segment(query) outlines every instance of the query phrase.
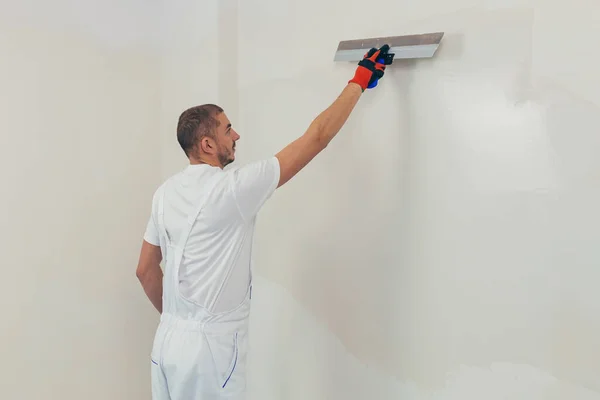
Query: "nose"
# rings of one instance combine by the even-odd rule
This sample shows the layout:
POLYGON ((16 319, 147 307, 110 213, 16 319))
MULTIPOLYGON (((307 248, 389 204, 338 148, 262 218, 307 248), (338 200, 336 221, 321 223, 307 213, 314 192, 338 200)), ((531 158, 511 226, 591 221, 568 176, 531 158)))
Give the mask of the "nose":
POLYGON ((240 135, 237 133, 238 132, 234 130, 233 140, 236 141, 240 139, 240 135))

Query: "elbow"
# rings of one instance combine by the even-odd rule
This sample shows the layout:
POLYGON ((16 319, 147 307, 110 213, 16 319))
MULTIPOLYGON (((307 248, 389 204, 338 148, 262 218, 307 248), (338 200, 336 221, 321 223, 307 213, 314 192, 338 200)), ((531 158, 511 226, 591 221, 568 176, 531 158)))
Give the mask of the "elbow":
POLYGON ((139 266, 138 266, 135 273, 136 275, 136 277, 140 283, 143 283, 147 274, 147 271, 139 266))
POLYGON ((321 150, 325 149, 329 143, 329 139, 324 128, 321 124, 315 123, 310 130, 313 134, 309 136, 313 145, 313 146, 321 150))
POLYGON ((322 136, 319 136, 316 142, 316 146, 319 152, 325 150, 328 146, 331 140, 331 138, 325 135, 320 135, 322 136))
POLYGON ((149 242, 144 241, 138 262, 136 270, 136 276, 139 281, 143 283, 149 279, 152 279, 152 276, 156 270, 160 271, 160 263, 162 259, 161 250, 159 246, 155 246, 148 243, 149 242))

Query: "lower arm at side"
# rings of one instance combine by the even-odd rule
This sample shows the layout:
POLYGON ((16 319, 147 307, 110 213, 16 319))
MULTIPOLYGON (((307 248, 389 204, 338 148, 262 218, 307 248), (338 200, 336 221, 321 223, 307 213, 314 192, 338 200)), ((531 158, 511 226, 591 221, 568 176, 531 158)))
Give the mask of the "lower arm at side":
POLYGON ((152 268, 140 274, 137 274, 138 279, 140 282, 147 296, 153 305, 159 313, 162 313, 162 302, 163 288, 162 284, 163 280, 163 273, 159 265, 155 268, 152 268))

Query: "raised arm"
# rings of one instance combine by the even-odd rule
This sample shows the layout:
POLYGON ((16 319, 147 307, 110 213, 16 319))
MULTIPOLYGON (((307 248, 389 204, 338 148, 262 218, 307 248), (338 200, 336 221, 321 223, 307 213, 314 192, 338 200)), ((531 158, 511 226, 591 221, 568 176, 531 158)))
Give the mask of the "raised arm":
POLYGON ((314 119, 304 134, 281 150, 276 156, 280 165, 280 175, 278 187, 286 183, 311 161, 314 157, 327 147, 331 140, 335 137, 347 120, 363 92, 368 88, 374 87, 379 79, 384 76, 385 64, 377 62, 380 56, 389 51, 389 46, 385 45, 378 49, 371 49, 359 63, 354 76, 348 83, 334 102, 314 119))

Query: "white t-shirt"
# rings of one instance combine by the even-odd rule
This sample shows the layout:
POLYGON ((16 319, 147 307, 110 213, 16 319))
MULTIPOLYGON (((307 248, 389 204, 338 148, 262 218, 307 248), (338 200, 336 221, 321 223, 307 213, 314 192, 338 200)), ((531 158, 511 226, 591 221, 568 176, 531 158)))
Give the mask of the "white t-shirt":
POLYGON ((158 197, 165 189, 164 208, 164 224, 172 242, 177 244, 186 227, 189 214, 197 209, 196 201, 203 193, 203 189, 207 180, 216 174, 223 175, 207 198, 206 203, 194 225, 184 251, 184 257, 179 273, 181 295, 206 308, 211 312, 218 313, 233 309, 242 302, 247 292, 251 275, 251 254, 256 215, 261 208, 277 187, 280 175, 279 163, 276 156, 227 171, 206 164, 190 165, 182 171, 168 179, 154 194, 151 217, 148 222, 144 238, 148 242, 156 246, 160 245, 157 215, 158 197))

